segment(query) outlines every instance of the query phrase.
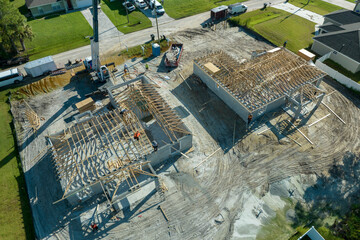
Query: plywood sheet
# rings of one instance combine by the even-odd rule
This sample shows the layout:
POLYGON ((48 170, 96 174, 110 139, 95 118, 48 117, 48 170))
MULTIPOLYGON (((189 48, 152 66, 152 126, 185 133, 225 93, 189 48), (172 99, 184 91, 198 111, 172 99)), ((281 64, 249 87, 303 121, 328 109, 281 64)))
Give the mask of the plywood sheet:
POLYGON ((219 71, 221 70, 213 64, 214 63, 209 62, 203 65, 208 69, 208 70, 214 74, 219 71))

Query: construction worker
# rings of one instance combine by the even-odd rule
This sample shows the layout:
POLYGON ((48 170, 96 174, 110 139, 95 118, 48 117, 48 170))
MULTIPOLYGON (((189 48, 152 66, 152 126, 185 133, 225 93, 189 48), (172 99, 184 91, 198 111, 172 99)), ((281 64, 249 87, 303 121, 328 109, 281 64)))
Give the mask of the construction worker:
POLYGON ((158 144, 154 139, 152 142, 153 149, 154 147, 154 152, 156 152, 158 148, 158 144))
POLYGON ((251 122, 253 117, 252 114, 249 114, 248 117, 248 126, 251 122))
POLYGON ((134 135, 134 139, 138 141, 139 141, 140 133, 139 131, 136 131, 134 135))
POLYGON ((126 74, 129 70, 127 64, 125 62, 124 67, 124 74, 126 74))
POLYGON ((98 227, 96 223, 92 222, 91 227, 93 231, 94 232, 98 230, 98 227))
POLYGON ((122 117, 127 110, 125 108, 120 111, 120 114, 122 117))

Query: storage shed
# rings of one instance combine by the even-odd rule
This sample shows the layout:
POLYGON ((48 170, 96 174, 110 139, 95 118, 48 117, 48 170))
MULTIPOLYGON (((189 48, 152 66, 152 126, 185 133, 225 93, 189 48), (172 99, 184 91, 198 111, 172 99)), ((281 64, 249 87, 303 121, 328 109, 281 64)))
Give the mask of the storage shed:
POLYGON ((33 77, 36 77, 41 75, 47 72, 56 70, 58 68, 57 67, 52 57, 53 56, 49 56, 29 62, 24 66, 24 68, 27 74, 33 77))
POLYGON ((224 5, 217 7, 212 9, 211 12, 211 19, 214 21, 221 20, 219 19, 224 19, 227 15, 228 11, 228 7, 224 5))

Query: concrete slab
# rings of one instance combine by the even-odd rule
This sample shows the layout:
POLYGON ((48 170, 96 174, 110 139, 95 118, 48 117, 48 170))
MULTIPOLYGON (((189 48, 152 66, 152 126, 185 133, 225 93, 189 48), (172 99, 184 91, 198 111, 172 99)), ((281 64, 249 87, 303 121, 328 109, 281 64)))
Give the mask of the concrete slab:
POLYGON ((346 9, 353 10, 355 6, 355 4, 347 1, 341 0, 323 0, 323 1, 339 6, 346 9))
MULTIPOLYGON (((116 38, 125 34, 121 33, 100 8, 98 14, 99 30, 99 39, 100 41, 112 38, 116 38)), ((81 12, 92 28, 93 26, 93 19, 92 8, 87 8, 81 11, 81 12)))
POLYGON ((272 5, 272 7, 282 10, 283 10, 301 17, 318 24, 323 24, 324 20, 324 17, 316 13, 300 8, 289 3, 279 3, 281 4, 272 5))
MULTIPOLYGON (((139 9, 143 12, 143 14, 147 16, 152 23, 152 26, 156 26, 156 19, 155 15, 152 14, 152 10, 149 8, 147 7, 143 9, 139 9)), ((158 25, 159 25, 167 23, 176 20, 172 18, 165 13, 165 14, 161 16, 157 16, 158 25)))

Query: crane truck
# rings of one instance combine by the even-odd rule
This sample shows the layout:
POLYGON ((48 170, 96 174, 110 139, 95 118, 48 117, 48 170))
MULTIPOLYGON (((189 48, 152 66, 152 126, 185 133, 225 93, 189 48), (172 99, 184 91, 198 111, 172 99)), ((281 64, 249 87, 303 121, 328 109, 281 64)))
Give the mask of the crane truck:
POLYGON ((102 65, 100 64, 99 53, 99 44, 98 23, 98 8, 99 0, 92 0, 93 8, 93 35, 90 39, 91 43, 91 57, 89 57, 85 58, 84 63, 85 68, 88 70, 92 78, 92 80, 96 81, 98 80, 101 82, 106 82, 109 78, 110 80, 110 73, 106 65, 102 65))
POLYGON ((99 80, 99 82, 106 82, 109 78, 110 80, 110 75, 109 70, 106 65, 101 65, 99 71, 95 71, 97 70, 93 69, 92 62, 92 57, 87 57, 83 62, 85 67, 90 74, 91 74, 92 78, 94 81, 99 80))

